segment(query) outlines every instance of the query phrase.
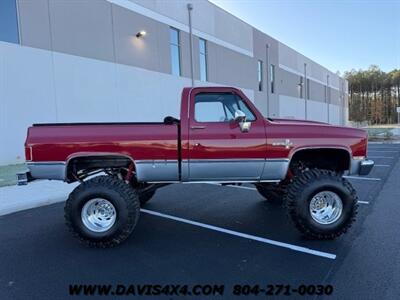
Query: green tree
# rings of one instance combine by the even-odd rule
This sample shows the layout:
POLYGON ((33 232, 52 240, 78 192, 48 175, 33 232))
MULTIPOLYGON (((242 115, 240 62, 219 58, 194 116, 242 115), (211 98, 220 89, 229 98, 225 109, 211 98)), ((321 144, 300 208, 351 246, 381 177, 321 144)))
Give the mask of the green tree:
POLYGON ((388 124, 397 122, 395 111, 396 106, 400 106, 400 70, 396 69, 388 73, 384 72, 376 65, 372 65, 366 70, 354 70, 349 71, 344 74, 349 83, 349 119, 358 122, 367 121, 371 124, 388 124))

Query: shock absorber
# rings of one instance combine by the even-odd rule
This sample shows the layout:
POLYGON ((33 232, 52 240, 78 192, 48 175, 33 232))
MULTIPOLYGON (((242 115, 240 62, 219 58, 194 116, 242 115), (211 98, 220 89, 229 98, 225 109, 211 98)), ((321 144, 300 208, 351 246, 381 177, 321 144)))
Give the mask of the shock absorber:
POLYGON ((131 163, 128 168, 128 169, 127 173, 125 177, 125 181, 128 185, 131 181, 134 169, 134 165, 135 164, 131 163))

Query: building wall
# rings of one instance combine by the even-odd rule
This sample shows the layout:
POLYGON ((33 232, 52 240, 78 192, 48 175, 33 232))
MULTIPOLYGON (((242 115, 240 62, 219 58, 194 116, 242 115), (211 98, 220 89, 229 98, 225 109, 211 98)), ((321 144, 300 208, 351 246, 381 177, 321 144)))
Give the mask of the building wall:
MULTIPOLYGON (((14 43, 0 41, 0 144, 8 147, 0 147, 0 164, 23 162, 23 145, 27 127, 33 123, 46 122, 137 121, 160 121, 167 115, 179 116, 181 90, 185 86, 190 86, 190 42, 186 1, 140 0, 17 0, 18 30, 14 43), (170 45, 169 34, 170 26, 180 30, 181 59, 181 76, 171 75, 170 45), (144 29, 148 35, 139 39, 134 35, 144 29)), ((265 116, 309 119, 340 124, 347 120, 347 82, 316 63, 205 0, 195 0, 193 14, 193 61, 195 85, 231 85, 242 89, 265 116), (207 82, 199 82, 199 38, 207 40, 207 82), (310 96, 306 99, 304 87, 300 98, 298 87, 300 76, 304 76, 304 63, 307 63, 307 76, 310 80, 310 96), (263 61, 263 74, 262 91, 258 91, 257 60, 263 61), (275 65, 275 93, 270 92, 270 64, 275 65), (325 88, 329 76, 330 99, 326 97, 325 88)), ((1 0, 9 3, 16 0, 1 0)))

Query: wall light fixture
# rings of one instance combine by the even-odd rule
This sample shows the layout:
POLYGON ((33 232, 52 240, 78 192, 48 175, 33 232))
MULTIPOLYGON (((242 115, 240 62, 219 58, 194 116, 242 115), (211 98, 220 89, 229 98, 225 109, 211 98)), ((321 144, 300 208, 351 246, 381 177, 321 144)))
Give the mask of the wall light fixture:
POLYGON ((145 36, 147 34, 146 31, 141 31, 137 33, 136 36, 138 38, 145 36))

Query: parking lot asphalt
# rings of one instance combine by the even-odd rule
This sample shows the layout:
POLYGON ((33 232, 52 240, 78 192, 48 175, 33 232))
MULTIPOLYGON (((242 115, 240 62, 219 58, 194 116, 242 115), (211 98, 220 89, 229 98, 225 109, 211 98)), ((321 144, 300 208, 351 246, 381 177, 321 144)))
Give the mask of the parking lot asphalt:
POLYGON ((295 286, 302 284, 331 284, 334 289, 333 295, 326 297, 334 299, 355 299, 398 298, 400 294, 400 236, 398 232, 400 225, 400 144, 369 144, 368 156, 375 161, 376 166, 366 178, 348 178, 358 192, 360 203, 357 221, 347 234, 333 241, 312 241, 303 239, 288 219, 285 211, 280 205, 269 203, 249 185, 238 187, 197 184, 173 185, 160 189, 142 211, 139 222, 133 234, 124 244, 112 249, 89 249, 78 243, 65 228, 63 217, 63 203, 22 211, 0 217, 0 299, 59 299, 68 298, 68 284, 224 284, 226 288, 225 299, 234 298, 230 292, 234 284, 288 284, 295 286))

